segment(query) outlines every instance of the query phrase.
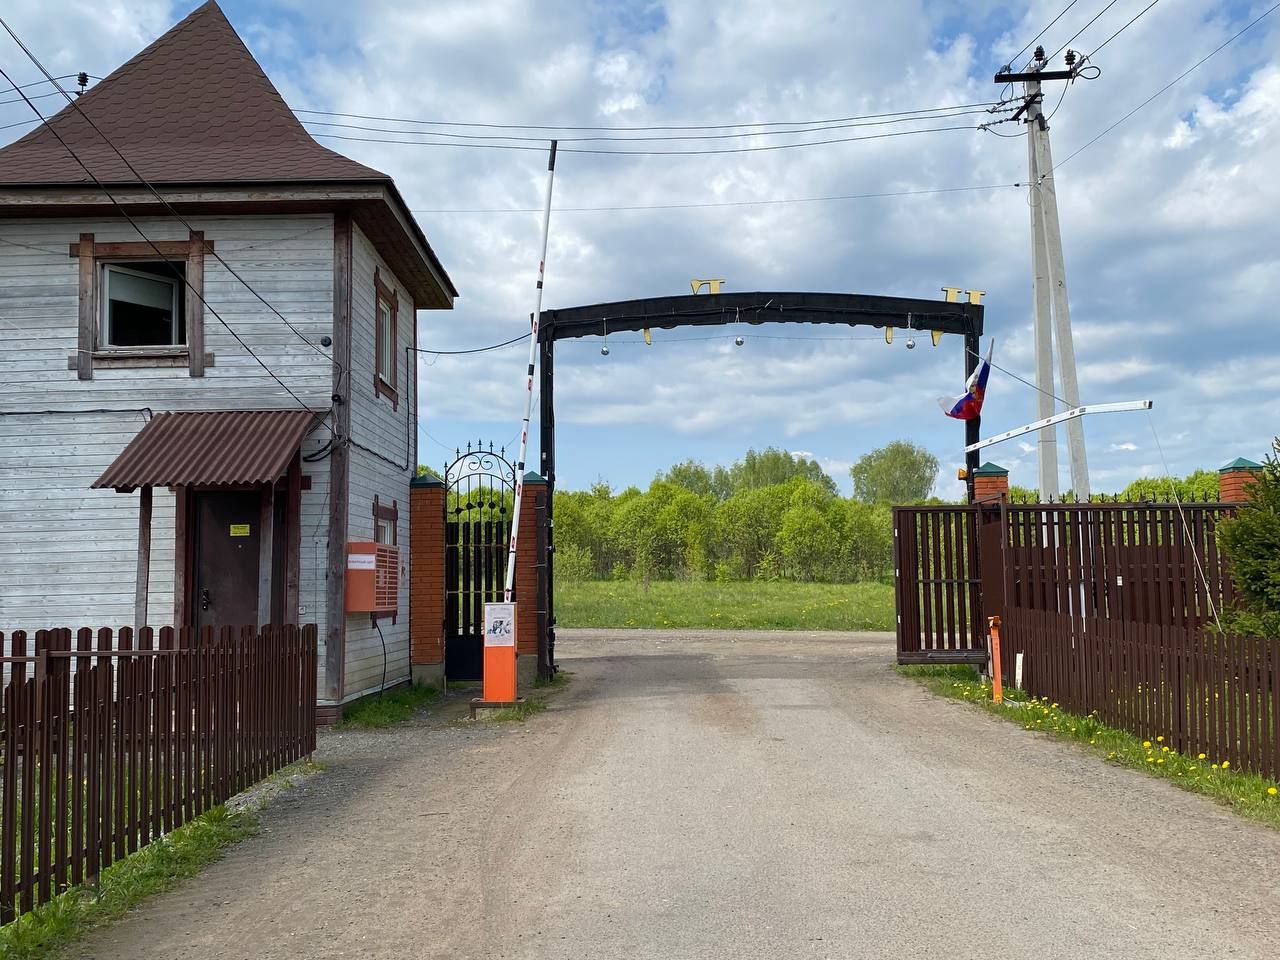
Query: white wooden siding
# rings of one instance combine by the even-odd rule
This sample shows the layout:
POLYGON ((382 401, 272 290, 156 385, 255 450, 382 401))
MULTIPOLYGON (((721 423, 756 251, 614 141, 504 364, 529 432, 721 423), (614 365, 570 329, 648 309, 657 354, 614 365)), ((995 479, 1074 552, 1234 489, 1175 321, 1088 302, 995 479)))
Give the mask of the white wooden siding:
POLYGON ((415 316, 411 297, 360 230, 355 227, 353 247, 351 424, 352 446, 350 460, 349 540, 374 540, 373 499, 389 506, 394 500, 399 510, 397 537, 401 561, 399 612, 394 625, 388 616, 379 620, 382 636, 367 615, 348 615, 346 626, 347 642, 345 696, 348 700, 378 689, 383 681, 383 639, 386 646, 386 684, 393 685, 409 678, 409 487, 416 460, 410 428, 414 398, 413 363, 406 364, 405 347, 412 345, 415 316), (396 290, 399 305, 395 355, 397 367, 398 408, 394 409, 389 398, 373 394, 376 359, 376 322, 375 267, 384 283, 396 290))
MULTIPOLYGON (((129 224, 112 220, 51 219, 0 221, 0 530, 0 630, 130 624, 133 619, 138 497, 88 489, 145 422, 141 410, 294 409, 300 402, 266 373, 249 350, 261 358, 298 398, 315 410, 329 408, 333 372, 328 357, 307 344, 212 256, 205 262, 205 347, 217 357, 203 378, 191 378, 186 368, 96 369, 92 381, 79 381, 66 360, 77 348, 78 262, 68 255, 68 245, 86 231, 102 242, 139 240, 129 224), (237 342, 214 311, 250 349, 237 342)), ((332 332, 333 227, 331 215, 189 218, 216 246, 217 253, 314 344, 332 332)), ((316 622, 324 636, 324 587, 327 532, 328 461, 303 464, 314 485, 304 496, 299 600, 307 622, 316 622)), ((173 498, 166 490, 155 491, 149 618, 154 625, 171 622, 173 609, 173 498)), ((170 218, 141 218, 138 222, 150 240, 186 240, 188 228, 170 218)), ((328 431, 318 426, 304 442, 304 455, 322 447, 328 431)))

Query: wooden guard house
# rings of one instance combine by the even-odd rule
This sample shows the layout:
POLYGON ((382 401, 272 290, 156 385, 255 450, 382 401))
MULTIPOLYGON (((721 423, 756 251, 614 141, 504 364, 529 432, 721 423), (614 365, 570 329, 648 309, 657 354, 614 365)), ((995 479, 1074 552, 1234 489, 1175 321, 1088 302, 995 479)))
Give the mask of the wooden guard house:
POLYGON ((0 429, 0 631, 70 626, 317 623, 321 640, 318 685, 322 716, 335 716, 346 701, 409 678, 409 489, 416 464, 415 311, 450 308, 457 292, 390 177, 321 146, 306 132, 216 4, 209 1, 33 132, 0 150, 0 429))

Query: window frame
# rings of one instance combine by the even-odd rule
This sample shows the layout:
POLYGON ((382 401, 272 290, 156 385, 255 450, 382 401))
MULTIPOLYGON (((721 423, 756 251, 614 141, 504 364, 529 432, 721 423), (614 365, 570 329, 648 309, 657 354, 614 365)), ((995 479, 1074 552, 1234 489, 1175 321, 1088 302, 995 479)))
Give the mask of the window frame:
POLYGON ((191 230, 187 240, 125 241, 97 241, 94 233, 81 233, 68 247, 69 257, 78 262, 78 316, 76 348, 68 357, 68 369, 75 371, 79 380, 93 380, 95 366, 111 369, 126 368, 187 367, 190 377, 204 377, 206 367, 214 365, 215 357, 204 350, 204 270, 206 254, 214 251, 215 241, 205 239, 203 231, 191 230), (167 346, 112 347, 105 343, 103 266, 107 264, 127 265, 128 261, 184 261, 185 267, 180 284, 185 343, 167 346))
POLYGON ((373 335, 375 343, 374 372, 374 398, 385 396, 391 400, 393 410, 398 410, 398 352, 399 342, 398 295, 395 289, 384 282, 379 268, 375 267, 374 281, 373 335), (389 336, 384 336, 383 329, 382 308, 385 303, 388 316, 389 336), (389 381, 384 375, 384 366, 390 373, 389 381), (386 355, 389 344, 390 356, 386 355))
POLYGON ((380 502, 376 494, 373 500, 372 510, 373 524, 373 542, 389 546, 398 546, 398 501, 392 500, 390 507, 380 502), (391 532, 391 540, 384 544, 378 537, 380 523, 387 523, 391 532))
POLYGON ((124 259, 112 259, 102 258, 96 260, 98 288, 99 327, 95 343, 95 350, 100 353, 138 355, 148 354, 169 355, 187 350, 184 305, 186 285, 184 269, 181 279, 177 276, 166 277, 129 267, 129 262, 170 263, 176 262, 169 258, 144 261, 138 258, 124 259), (154 281, 168 283, 172 289, 171 312, 171 342, 167 344, 119 345, 111 343, 109 339, 110 325, 110 273, 114 271, 154 281), (181 342, 177 338, 180 331, 183 338, 181 342))

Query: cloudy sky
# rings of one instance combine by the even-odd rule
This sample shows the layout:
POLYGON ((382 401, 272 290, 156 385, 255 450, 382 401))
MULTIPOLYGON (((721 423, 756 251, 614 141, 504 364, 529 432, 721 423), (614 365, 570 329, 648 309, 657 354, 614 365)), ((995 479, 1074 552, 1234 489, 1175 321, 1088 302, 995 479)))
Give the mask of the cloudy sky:
MULTIPOLYGON (((1176 473, 1264 454, 1280 428, 1280 346, 1272 301, 1280 301, 1280 10, 1092 145, 1088 142, 1270 7, 1271 3, 1162 0, 1095 56, 1101 77, 1048 91, 1057 181, 1082 400, 1154 399, 1154 413, 1094 418, 1085 424, 1094 489, 1117 489, 1137 475, 1163 473, 1155 436, 1176 473)), ((990 101, 998 92, 991 75, 1067 5, 1068 0, 1021 3, 951 0, 739 0, 733 4, 700 0, 224 0, 223 9, 294 108, 383 117, 473 123, 627 127, 813 121, 990 101)), ((689 292, 690 277, 725 277, 727 291, 806 290, 936 297, 944 284, 984 290, 997 363, 1031 379, 1029 205, 1025 142, 1015 124, 968 130, 986 115, 786 137, 621 144, 568 141, 600 132, 562 131, 562 147, 668 151, 823 139, 956 125, 964 129, 772 151, 692 156, 562 154, 557 171, 545 307, 689 292), (675 209, 571 210, 852 196, 865 198, 675 209)), ((958 337, 908 351, 901 333, 889 347, 870 328, 749 326, 738 349, 734 329, 657 331, 649 348, 634 334, 579 341, 557 345, 560 484, 645 484, 659 468, 686 458, 728 464, 750 447, 778 446, 816 456, 845 487, 850 462, 895 437, 926 445, 943 462, 938 492, 956 496, 964 427, 940 415, 933 398, 960 389, 963 358, 958 337)), ((517 336, 531 310, 545 155, 523 150, 321 139, 324 143, 393 175, 462 294, 454 311, 418 315, 420 345, 454 351, 517 336)), ((421 460, 437 465, 467 439, 510 441, 519 429, 524 346, 484 354, 423 359, 421 460)), ((106 74, 188 12, 191 2, 97 0, 62 4, 9 0, 6 15, 55 73, 106 74)), ((995 371, 982 426, 987 435, 1035 419, 1035 392, 995 371)), ((1090 53, 1150 2, 1118 0, 1070 45, 1090 53)), ((1040 41, 1055 51, 1108 4, 1079 0, 1040 41)), ((1015 440, 987 452, 1025 485, 1036 484, 1035 452, 1015 440)), ((389 122, 304 115, 378 130, 309 124, 315 134, 402 140, 389 122)), ((38 75, 6 37, 0 56, 23 82, 38 75)), ((26 119, 23 104, 0 105, 0 126, 26 119)))

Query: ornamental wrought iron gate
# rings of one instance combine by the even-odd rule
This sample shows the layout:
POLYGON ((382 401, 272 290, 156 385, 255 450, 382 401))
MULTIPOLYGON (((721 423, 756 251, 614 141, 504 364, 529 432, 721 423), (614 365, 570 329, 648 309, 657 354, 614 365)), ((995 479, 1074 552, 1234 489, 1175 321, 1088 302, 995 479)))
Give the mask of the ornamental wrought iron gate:
POLYGON ((515 467, 505 458, 505 447, 495 450, 492 443, 486 448, 479 444, 457 452, 457 458, 445 469, 445 670, 448 680, 481 680, 483 672, 482 630, 485 602, 502 601, 514 501, 515 467))

